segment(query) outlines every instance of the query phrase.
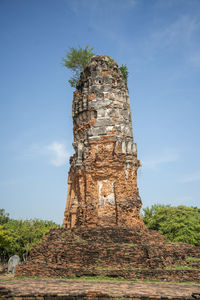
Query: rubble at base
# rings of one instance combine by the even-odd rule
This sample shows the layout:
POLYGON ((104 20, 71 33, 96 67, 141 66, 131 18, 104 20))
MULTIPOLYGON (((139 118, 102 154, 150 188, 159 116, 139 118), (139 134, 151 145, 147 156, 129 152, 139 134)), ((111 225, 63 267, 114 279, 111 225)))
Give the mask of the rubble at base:
POLYGON ((119 227, 99 227, 92 228, 52 229, 45 237, 42 243, 35 246, 31 251, 28 261, 18 266, 16 272, 16 276, 66 277, 95 276, 121 277, 127 279, 141 279, 175 281, 200 281, 200 272, 199 268, 200 260, 200 248, 189 245, 169 243, 162 235, 155 231, 145 230, 138 227, 130 229, 119 227), (198 258, 196 267, 189 269, 187 262, 188 257, 198 258))

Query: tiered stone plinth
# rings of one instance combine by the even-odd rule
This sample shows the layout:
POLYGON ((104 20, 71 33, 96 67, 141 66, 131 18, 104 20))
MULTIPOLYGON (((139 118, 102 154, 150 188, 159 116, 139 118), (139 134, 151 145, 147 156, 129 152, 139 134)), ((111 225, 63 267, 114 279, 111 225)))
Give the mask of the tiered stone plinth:
POLYGON ((28 261, 18 266, 16 275, 29 276, 68 277, 93 276, 97 275, 130 279, 157 279, 171 281, 179 280, 182 281, 200 281, 200 272, 199 268, 200 260, 200 248, 195 247, 188 245, 168 243, 162 235, 155 231, 144 230, 136 227, 129 229, 115 226, 113 227, 75 228, 71 229, 53 229, 46 235, 42 243, 35 246, 32 250, 28 261), (188 265, 187 256, 193 257, 196 261, 196 265, 192 267, 188 265))

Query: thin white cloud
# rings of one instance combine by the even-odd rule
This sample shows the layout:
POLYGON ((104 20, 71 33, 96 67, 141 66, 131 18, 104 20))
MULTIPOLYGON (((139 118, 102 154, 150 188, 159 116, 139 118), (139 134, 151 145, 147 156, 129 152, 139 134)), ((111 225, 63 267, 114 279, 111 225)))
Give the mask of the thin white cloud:
POLYGON ((24 180, 23 182, 23 179, 16 178, 18 179, 12 179, 4 180, 0 181, 0 186, 4 187, 4 186, 8 187, 6 186, 16 185, 23 184, 24 180))
POLYGON ((83 1, 77 0, 73 0, 71 1, 67 1, 67 4, 73 13, 77 15, 83 11, 83 9, 87 9, 87 14, 88 12, 89 16, 94 18, 95 21, 97 15, 98 15, 100 10, 106 13, 107 12, 108 14, 110 10, 116 11, 118 12, 122 10, 123 9, 129 9, 134 7, 138 4, 138 0, 125 0, 127 1, 121 0, 117 0, 119 1, 113 0, 108 1, 106 0, 100 0, 102 1, 96 0, 87 0, 83 1))
POLYGON ((190 62, 192 66, 197 67, 197 68, 200 67, 200 51, 192 53, 191 54, 191 55, 189 59, 189 63, 190 62))
MULTIPOLYGON (((88 24, 89 22, 89 26, 114 42, 121 51, 125 51, 128 56, 129 65, 133 61, 135 65, 138 65, 138 61, 155 60, 162 53, 169 53, 171 52, 180 53, 184 62, 183 66, 193 66, 200 67, 198 52, 199 54, 199 46, 200 22, 196 16, 185 13, 170 22, 165 20, 159 24, 152 25, 148 31, 147 29, 146 34, 136 37, 137 40, 127 38, 127 37, 123 32, 117 18, 114 21, 115 27, 119 29, 115 31, 112 30, 112 26, 109 26, 109 22, 107 27, 102 26, 101 21, 94 17, 99 7, 96 3, 90 10, 88 24), (134 57, 138 57, 135 61, 134 57)), ((131 9, 131 2, 134 9, 141 2, 132 0, 128 1, 124 1, 124 7, 119 0, 118 7, 113 1, 109 6, 115 5, 114 9, 118 12, 124 9, 131 9)))
POLYGON ((155 157, 147 159, 142 162, 142 165, 147 168, 153 169, 157 169, 160 165, 177 161, 179 159, 179 155, 177 150, 176 149, 168 148, 164 150, 163 151, 163 152, 155 157))
POLYGON ((58 167, 64 165, 68 162, 71 153, 67 151, 67 148, 65 143, 57 141, 54 141, 48 144, 44 145, 43 145, 36 143, 35 143, 28 147, 28 148, 23 155, 20 155, 20 158, 29 160, 36 159, 40 159, 42 158, 45 162, 47 161, 52 165, 58 167))
POLYGON ((57 167, 66 164, 68 155, 66 148, 66 146, 62 143, 57 142, 53 142, 45 147, 51 156, 50 163, 55 166, 57 167))
MULTIPOLYGON (((67 1, 67 5, 72 12, 77 15, 82 15, 84 11, 87 11, 87 18, 88 28, 96 31, 107 38, 113 40, 114 43, 118 45, 124 45, 126 49, 125 41, 121 33, 119 39, 119 32, 121 32, 123 26, 121 24, 122 20, 121 15, 123 14, 125 15, 127 11, 134 10, 140 2, 137 0, 109 0, 111 1, 104 0, 98 1, 100 0, 87 0, 83 1, 77 0, 67 1), (102 24, 102 19, 103 21, 103 27, 102 24), (112 18, 109 17, 112 15, 112 18), (115 30, 112 29, 115 28, 115 30)), ((96 51, 96 49, 93 50, 96 51)))
POLYGON ((136 0, 129 0, 129 5, 134 6, 138 4, 138 1, 136 0))
POLYGON ((193 16, 195 15, 184 14, 172 22, 164 24, 160 28, 153 30, 145 40, 144 43, 145 46, 144 49, 148 49, 148 58, 153 60, 157 58, 157 55, 163 52, 171 53, 175 53, 179 52, 184 60, 184 66, 200 67, 200 59, 199 52, 200 50, 199 45, 200 23, 197 17, 193 16))
POLYGON ((195 35, 199 29, 199 22, 196 21, 195 18, 189 15, 182 15, 177 19, 173 22, 165 24, 160 28, 152 32, 146 40, 146 43, 151 54, 156 55, 158 51, 169 49, 173 49, 182 47, 182 51, 186 51, 190 56, 190 51, 194 52, 193 51, 193 44, 195 39, 195 35))
POLYGON ((190 202, 194 201, 194 197, 190 196, 180 196, 175 198, 174 198, 172 202, 173 203, 181 202, 180 203, 190 202))
POLYGON ((196 171, 198 172, 191 173, 184 176, 180 179, 180 182, 184 183, 188 183, 198 181, 200 181, 200 171, 196 171))

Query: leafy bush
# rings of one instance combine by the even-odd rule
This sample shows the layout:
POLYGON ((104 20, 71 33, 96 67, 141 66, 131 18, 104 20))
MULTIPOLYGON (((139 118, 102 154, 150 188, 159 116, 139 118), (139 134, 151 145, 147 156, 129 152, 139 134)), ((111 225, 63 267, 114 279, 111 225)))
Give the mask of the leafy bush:
POLYGON ((0 210, 2 213, 2 218, 4 221, 4 217, 7 217, 7 222, 0 226, 0 260, 7 260, 11 255, 18 254, 22 259, 26 260, 29 253, 31 249, 35 244, 40 242, 45 234, 52 228, 58 227, 60 226, 51 221, 39 220, 40 219, 26 220, 16 220, 10 219, 8 214, 6 214, 4 210, 0 210))
POLYGON ((172 241, 183 242, 197 246, 200 245, 200 209, 193 207, 187 207, 182 205, 175 207, 168 205, 161 205, 152 205, 151 208, 147 207, 143 209, 144 214, 143 215, 143 219, 148 228, 160 231, 168 240, 172 241))

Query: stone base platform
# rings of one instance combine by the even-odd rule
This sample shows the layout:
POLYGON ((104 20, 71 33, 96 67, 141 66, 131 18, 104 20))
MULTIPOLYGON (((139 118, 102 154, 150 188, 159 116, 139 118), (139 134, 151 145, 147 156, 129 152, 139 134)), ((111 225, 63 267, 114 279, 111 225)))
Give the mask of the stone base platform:
POLYGON ((141 280, 145 279, 152 280, 179 281, 187 281, 200 282, 200 247, 194 247, 190 245, 179 243, 169 243, 160 233, 146 229, 137 227, 133 228, 113 227, 99 227, 89 228, 53 229, 46 235, 41 243, 36 245, 31 251, 28 261, 19 265, 16 270, 16 276, 64 277, 97 276, 103 276, 123 278, 128 279, 141 280))
POLYGON ((0 299, 31 300, 69 300, 88 299, 92 300, 99 299, 116 299, 120 300, 124 299, 141 300, 169 299, 174 300, 189 300, 200 299, 200 285, 163 283, 149 283, 121 281, 81 281, 46 279, 21 279, 13 278, 7 279, 0 277, 0 299))

